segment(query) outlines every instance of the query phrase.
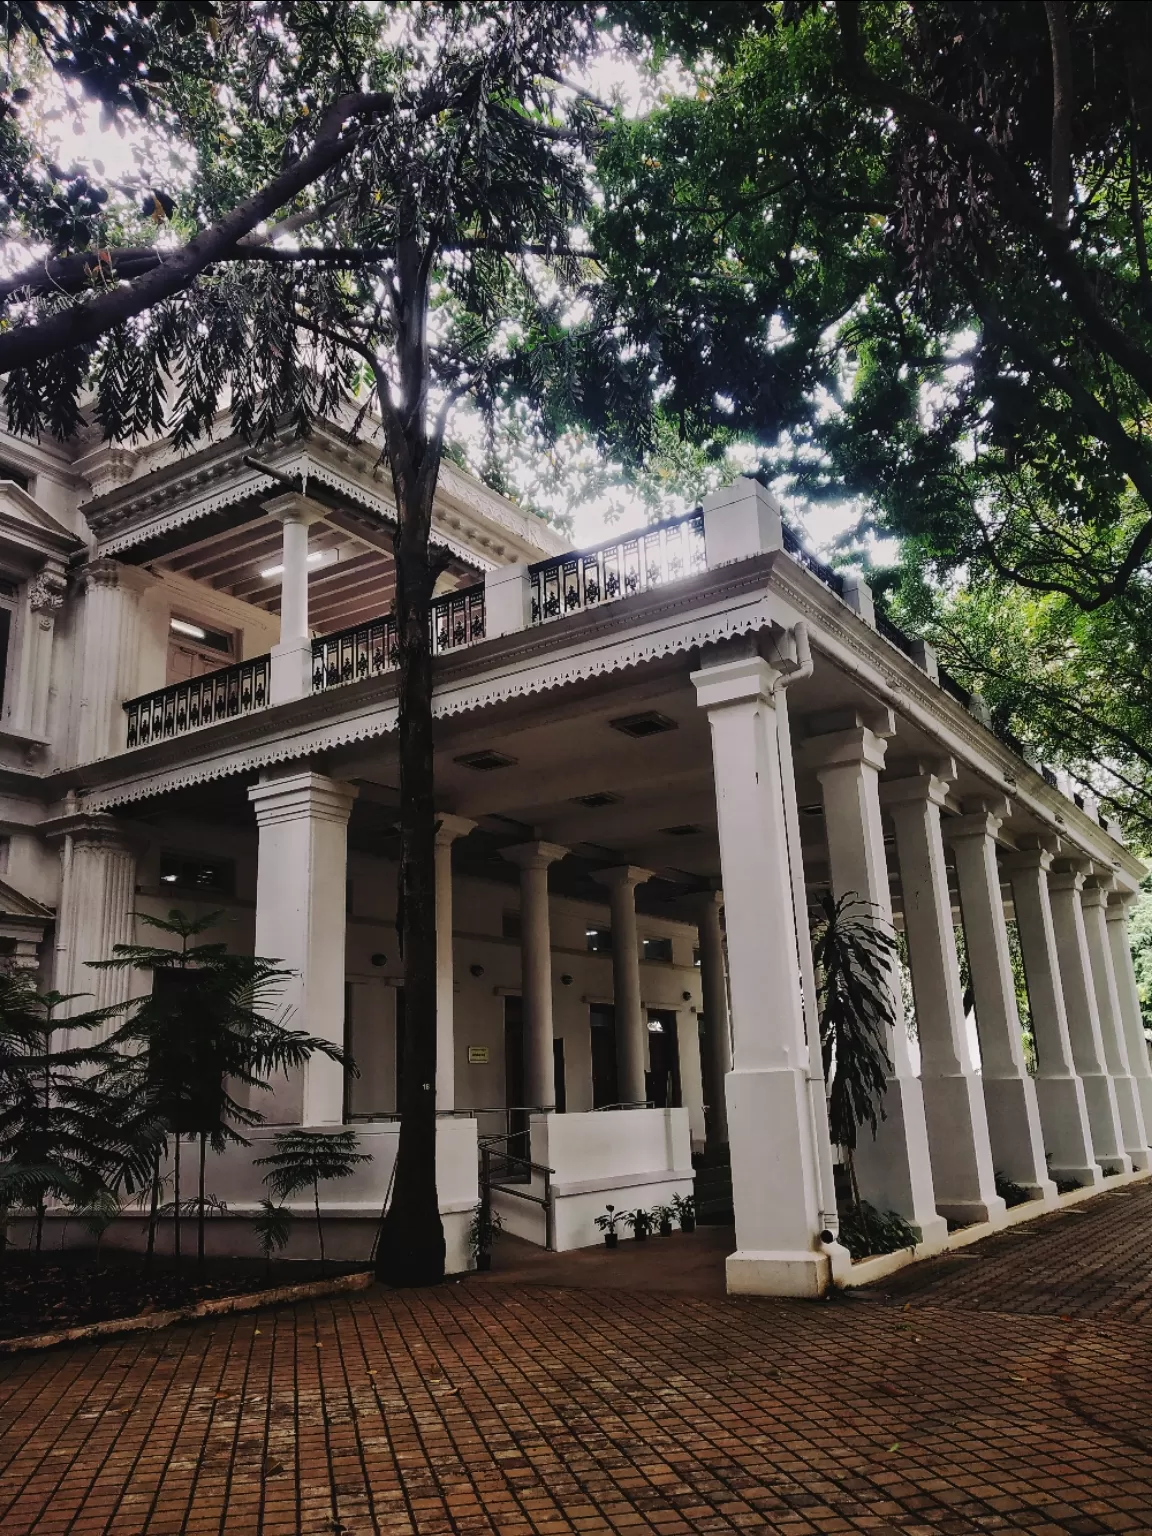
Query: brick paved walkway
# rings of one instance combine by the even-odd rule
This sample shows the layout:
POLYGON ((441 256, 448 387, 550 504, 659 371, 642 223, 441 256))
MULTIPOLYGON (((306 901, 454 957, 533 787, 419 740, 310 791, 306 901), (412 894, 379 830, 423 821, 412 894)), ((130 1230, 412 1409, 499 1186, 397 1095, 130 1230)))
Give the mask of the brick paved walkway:
POLYGON ((1152 1321, 1146 1302, 1152 1254, 1152 1186, 1053 1220, 1040 1237, 990 1240, 978 1257, 906 1272, 875 1297, 823 1305, 463 1282, 426 1293, 374 1293, 0 1362, 0 1529, 5 1535, 326 1536, 652 1532, 910 1533, 1024 1531, 1053 1536, 1152 1531, 1152 1321), (1096 1293, 1084 1257, 1095 1251, 1101 1291, 1096 1293))

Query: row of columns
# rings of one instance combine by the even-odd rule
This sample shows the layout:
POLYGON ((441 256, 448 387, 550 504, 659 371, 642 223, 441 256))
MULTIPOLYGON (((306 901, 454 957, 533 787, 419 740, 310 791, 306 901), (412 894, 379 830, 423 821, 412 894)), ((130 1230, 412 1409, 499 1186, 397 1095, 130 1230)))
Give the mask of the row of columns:
MULTIPOLYGON (((1148 1167, 1152 1083, 1121 899, 1110 898, 1111 876, 1096 880, 1037 846, 1007 861, 1028 985, 1039 1070, 1033 1079, 1024 1059, 996 842, 1007 804, 984 801, 942 821, 953 763, 925 764, 911 777, 879 782, 895 720, 881 710, 868 721, 855 714, 820 720, 800 751, 821 785, 833 895, 860 899, 885 928, 893 922, 881 808, 893 824, 920 1051, 920 1075, 913 1072, 895 956, 886 979, 894 1018, 884 1116, 874 1140, 864 1133, 855 1165, 863 1199, 905 1216, 929 1247, 944 1243, 948 1221, 1000 1221, 1006 1208, 994 1185, 1000 1172, 1039 1200, 1054 1200, 1056 1177, 1094 1186, 1104 1175, 1148 1167), (974 989, 980 1070, 969 1053, 945 845, 951 845, 974 989)), ((798 1293, 819 1290, 843 1256, 824 1228, 835 1203, 822 1183, 820 1115, 805 1109, 803 1086, 810 1075, 796 946, 807 939, 787 885, 789 816, 778 750, 787 741, 786 668, 720 649, 692 678, 710 721, 727 926, 733 1056, 726 1097, 739 1249, 728 1263, 730 1289, 798 1293)))

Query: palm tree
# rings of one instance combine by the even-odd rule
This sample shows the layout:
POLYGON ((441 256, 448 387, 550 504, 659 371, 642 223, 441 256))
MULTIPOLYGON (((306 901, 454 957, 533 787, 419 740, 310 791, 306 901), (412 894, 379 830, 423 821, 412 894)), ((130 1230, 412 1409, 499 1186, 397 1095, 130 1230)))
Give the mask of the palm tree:
MULTIPOLYGON (((95 963, 100 968, 132 969, 152 974, 152 993, 139 1000, 108 1043, 116 1053, 103 1082, 110 1091, 131 1092, 150 1108, 173 1141, 174 1252, 180 1258, 181 1198, 181 1136, 196 1136, 199 1144, 196 1209, 198 1262, 203 1263, 206 1209, 211 1202, 205 1189, 207 1150, 222 1152, 228 1144, 248 1145, 241 1130, 261 1124, 264 1116, 244 1099, 269 1089, 272 1074, 301 1069, 314 1053, 321 1053, 355 1071, 341 1046, 287 1027, 271 1016, 279 989, 292 972, 265 958, 231 954, 223 942, 195 942, 224 916, 216 911, 193 919, 175 909, 164 919, 138 913, 141 922, 178 940, 177 945, 117 945, 112 959, 95 963)), ((161 1148, 157 1148, 153 1169, 149 1251, 158 1207, 161 1148)))
POLYGON ((833 1142, 842 1147, 857 1217, 862 1207, 854 1161, 860 1128, 867 1123, 875 1138, 879 1120, 884 1118, 883 1101, 892 1064, 887 1042, 898 1021, 891 979, 897 953, 895 935, 877 919, 870 904, 850 893, 837 900, 826 892, 812 908, 814 966, 818 977, 817 1001, 824 1074, 828 1090, 829 1129, 833 1142))
POLYGON ((108 1064, 112 1050, 107 1042, 92 1041, 55 1048, 53 1038, 65 1025, 72 1039, 98 1029, 121 1010, 117 1007, 88 1010, 57 1023, 56 1012, 75 998, 54 992, 39 995, 19 973, 0 973, 0 1219, 14 1207, 27 1207, 35 1212, 35 1250, 41 1253, 48 1202, 54 1198, 76 1208, 112 1197, 115 1189, 140 1176, 140 1157, 110 1105, 98 1105, 90 1087, 92 1074, 108 1064))
POLYGON ((319 1183, 350 1176, 357 1164, 371 1160, 370 1154, 356 1152, 356 1133, 350 1130, 334 1132, 294 1129, 275 1135, 274 1150, 270 1155, 255 1160, 258 1165, 269 1166, 271 1171, 264 1177, 271 1193, 282 1201, 305 1189, 312 1189, 321 1265, 326 1263, 319 1197, 319 1183))

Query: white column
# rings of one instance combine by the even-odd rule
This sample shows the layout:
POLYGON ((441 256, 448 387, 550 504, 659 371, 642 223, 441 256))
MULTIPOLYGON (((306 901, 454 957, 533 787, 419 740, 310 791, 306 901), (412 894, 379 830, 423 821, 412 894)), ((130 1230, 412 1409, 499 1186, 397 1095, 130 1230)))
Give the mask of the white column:
MULTIPOLYGON (((286 1026, 344 1045, 347 827, 356 788, 310 772, 302 772, 263 781, 248 789, 259 829, 255 954, 281 962, 294 972, 281 994, 279 1014, 286 1026)), ((302 1071, 278 1078, 271 1094, 261 1095, 257 1105, 270 1121, 283 1124, 328 1125, 343 1123, 344 1069, 325 1056, 314 1056, 302 1071)))
MULTIPOLYGON (((66 816, 49 829, 48 836, 61 844, 62 873, 60 902, 56 930, 53 987, 62 994, 81 994, 67 1011, 74 1013, 124 1002, 138 990, 140 980, 129 970, 106 971, 90 969, 88 962, 111 959, 115 945, 135 942, 134 912, 139 844, 131 831, 109 814, 80 814, 66 816)), ((117 1026, 112 1022, 101 1032, 104 1039, 117 1026)))
POLYGON ((1074 1065, 1048 880, 1053 855, 1042 848, 1018 852, 1006 861, 1011 878, 1014 910, 1026 978, 1037 1067, 1035 1085, 1049 1170, 1053 1178, 1074 1180, 1082 1186, 1098 1185, 1103 1174, 1095 1158, 1085 1090, 1074 1065))
POLYGON ((969 1056, 948 880, 940 822, 940 808, 947 795, 947 782, 930 773, 881 785, 880 794, 895 827, 903 902, 903 913, 921 1054, 921 1084, 928 1130, 936 1208, 948 1218, 965 1223, 1001 1220, 1007 1207, 995 1190, 995 1176, 983 1091, 969 1056))
POLYGON ((1131 1172, 1131 1162, 1124 1148, 1115 1088, 1107 1070, 1081 900, 1085 876, 1074 868, 1051 872, 1048 882, 1073 1062, 1084 1086, 1095 1159, 1106 1173, 1131 1172))
POLYGON ((1148 1138, 1138 1091, 1130 1066, 1117 980, 1114 970, 1107 918, 1109 891, 1112 881, 1091 882, 1082 893, 1082 908, 1106 1067, 1114 1088, 1124 1150, 1129 1155, 1134 1169, 1147 1170, 1150 1165, 1148 1138))
MULTIPOLYGON (((886 743, 867 726, 859 725, 805 741, 805 758, 816 767, 822 790, 833 893, 837 900, 850 895, 863 902, 881 927, 892 931, 892 911, 877 778, 884 761, 886 743)), ((888 975, 892 1010, 897 1023, 887 1043, 892 1067, 882 1105, 883 1115, 875 1139, 863 1129, 854 1161, 863 1198, 879 1210, 895 1210, 921 1231, 923 1243, 938 1246, 947 1239, 947 1220, 937 1212, 921 1084, 912 1071, 898 971, 894 962, 888 975)))
POLYGON ((1002 819, 983 811, 949 819, 945 831, 954 855, 981 1054, 981 1076, 995 1169, 1028 1191, 1032 1199, 1054 1200, 1057 1189, 1048 1174, 1036 1090, 1025 1060, 996 850, 996 838, 1002 819))
POLYGON ((76 761, 83 763, 103 758, 123 749, 127 729, 123 703, 140 693, 140 659, 141 653, 140 596, 156 580, 148 574, 105 557, 91 561, 81 573, 84 606, 78 659, 79 696, 75 719, 76 761))
POLYGON ((727 1119, 725 1105, 725 1084, 728 1073, 733 1069, 723 937, 719 915, 724 896, 718 891, 708 891, 700 895, 697 906, 702 998, 704 1019, 704 1048, 703 1059, 707 1109, 706 1114, 706 1136, 709 1149, 726 1145, 728 1141, 727 1119))
POLYGON ((452 843, 474 830, 476 823, 460 816, 440 814, 435 839, 436 881, 435 885, 437 978, 436 997, 437 1060, 436 1076, 436 1107, 441 1113, 455 1109, 454 1071, 455 1065, 454 1000, 455 992, 453 926, 452 843))
POLYGON ((264 510, 282 524, 282 553, 280 642, 272 648, 270 674, 270 703, 275 704, 306 696, 311 692, 312 664, 308 609, 309 545, 309 526, 323 519, 326 508, 299 493, 288 493, 263 504, 264 510))
POLYGON ((1107 912, 1108 933, 1128 1051, 1129 1066, 1137 1086, 1146 1131, 1152 1136, 1152 1070, 1146 1038, 1127 924, 1128 913, 1137 898, 1113 895, 1110 900, 1107 912))
POLYGON ((726 1082, 726 1106, 732 1169, 737 1251, 727 1259, 728 1290, 757 1294, 818 1295, 828 1286, 831 1264, 822 1244, 818 1176, 808 1088, 809 1056, 804 1026, 773 692, 779 673, 756 655, 711 666, 692 675, 699 705, 707 710, 710 723, 727 935, 733 1064, 726 1082))
POLYGON ((551 948, 547 868, 569 852, 565 847, 545 842, 534 842, 504 849, 501 856, 520 867, 522 996, 523 1002, 525 1062, 525 1092, 529 1107, 547 1109, 555 1108, 551 948))
POLYGON ((631 866, 621 866, 594 872, 592 878, 609 889, 611 918, 613 990, 617 1054, 618 1091, 620 1102, 642 1103, 647 1099, 645 1072, 647 1049, 647 1025, 641 999, 638 935, 635 904, 635 887, 651 878, 651 871, 631 866))
POLYGON ((38 739, 46 739, 48 728, 48 710, 52 668, 55 619, 64 602, 65 580, 64 569, 48 564, 27 586, 21 627, 19 677, 15 704, 17 728, 38 739))

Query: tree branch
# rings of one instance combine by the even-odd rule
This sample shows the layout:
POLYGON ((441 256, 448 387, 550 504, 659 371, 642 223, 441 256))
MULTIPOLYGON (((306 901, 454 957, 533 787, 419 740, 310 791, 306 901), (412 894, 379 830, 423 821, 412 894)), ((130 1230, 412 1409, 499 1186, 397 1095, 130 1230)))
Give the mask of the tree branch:
POLYGON ((344 133, 349 121, 366 118, 387 109, 395 99, 388 93, 356 93, 344 96, 327 109, 311 148, 276 178, 179 249, 161 255, 160 262, 142 276, 85 304, 76 305, 43 320, 22 324, 0 335, 0 375, 36 363, 59 351, 89 344, 110 330, 188 287, 203 270, 232 251, 241 239, 349 154, 362 137, 360 128, 344 133))
POLYGON ((1053 98, 1051 142, 1051 209, 1053 223, 1062 230, 1067 228, 1072 192, 1072 60, 1066 0, 1044 0, 1051 45, 1053 98))

